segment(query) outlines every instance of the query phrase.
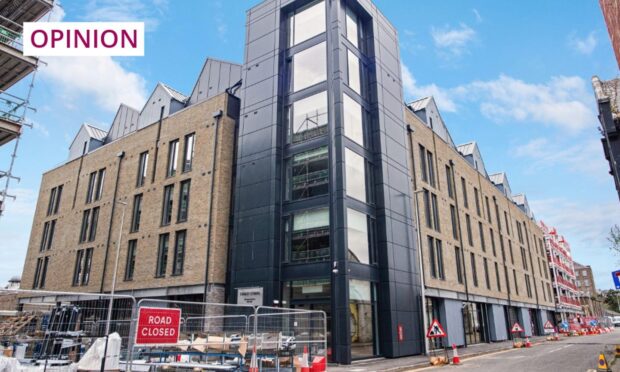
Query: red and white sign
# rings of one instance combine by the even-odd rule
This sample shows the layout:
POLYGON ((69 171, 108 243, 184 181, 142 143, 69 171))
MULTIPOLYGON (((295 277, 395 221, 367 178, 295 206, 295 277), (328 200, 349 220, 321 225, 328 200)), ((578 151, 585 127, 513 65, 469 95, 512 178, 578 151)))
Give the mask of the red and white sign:
POLYGON ((178 343, 180 326, 181 309, 143 307, 139 308, 135 345, 169 345, 178 343))
POLYGON ((399 343, 404 341, 404 328, 402 324, 398 324, 397 329, 397 333, 399 343))
POLYGON ((511 329, 511 333, 519 333, 524 331, 522 327, 520 326, 518 322, 515 322, 511 329))
POLYGON ((547 321, 544 325, 544 329, 549 329, 553 330, 554 328, 553 324, 548 320, 547 321))
POLYGON ((427 331, 426 337, 429 338, 433 338, 446 337, 447 335, 446 333, 437 319, 433 319, 433 320, 427 331))

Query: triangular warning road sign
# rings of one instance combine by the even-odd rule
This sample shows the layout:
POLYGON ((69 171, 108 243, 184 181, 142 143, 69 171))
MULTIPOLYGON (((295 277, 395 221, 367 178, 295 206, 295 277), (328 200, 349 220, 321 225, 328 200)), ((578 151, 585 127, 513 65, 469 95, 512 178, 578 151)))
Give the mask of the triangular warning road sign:
POLYGON ((554 327, 552 323, 551 323, 548 319, 544 325, 544 329, 554 329, 554 327))
POLYGON ((515 322, 511 329, 511 333, 516 333, 523 332, 523 328, 520 326, 518 322, 515 322))
POLYGON ((433 319, 433 320, 427 331, 426 338, 431 338, 446 337, 446 333, 437 319, 433 319))

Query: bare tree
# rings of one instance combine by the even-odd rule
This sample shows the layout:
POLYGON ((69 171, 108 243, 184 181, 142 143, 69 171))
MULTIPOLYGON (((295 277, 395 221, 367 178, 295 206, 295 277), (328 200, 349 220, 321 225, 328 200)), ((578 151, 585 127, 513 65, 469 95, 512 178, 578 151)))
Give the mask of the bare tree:
POLYGON ((610 230, 609 237, 606 239, 611 243, 610 248, 614 253, 619 254, 620 254, 620 226, 616 225, 614 225, 610 230))

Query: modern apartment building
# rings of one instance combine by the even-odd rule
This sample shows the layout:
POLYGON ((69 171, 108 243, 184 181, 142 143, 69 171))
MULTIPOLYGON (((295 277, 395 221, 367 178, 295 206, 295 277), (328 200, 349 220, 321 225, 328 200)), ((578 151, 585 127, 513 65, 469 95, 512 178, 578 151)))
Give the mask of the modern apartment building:
POLYGON ((542 232, 537 225, 524 194, 513 195, 505 173, 488 174, 478 144, 472 142, 458 146, 454 143, 432 97, 409 103, 404 117, 408 127, 409 151, 414 199, 417 212, 426 298, 427 328, 432 319, 438 319, 448 334, 443 344, 436 342, 434 346, 466 345, 505 340, 511 337, 510 329, 516 321, 524 328, 526 336, 543 334, 542 327, 555 310, 548 265, 545 255, 542 232))
POLYGON ((593 76, 592 82, 599 112, 598 118, 601 125, 599 129, 602 136, 601 140, 603 147, 605 157, 610 166, 609 174, 613 177, 616 189, 620 199, 620 78, 604 81, 600 80, 597 76, 593 76))
POLYGON ((117 246, 120 250, 116 289, 119 293, 130 293, 138 297, 158 297, 224 302, 233 159, 239 100, 226 90, 240 80, 240 66, 208 59, 190 96, 186 96, 161 83, 157 85, 142 109, 135 109, 121 104, 109 130, 102 130, 88 124, 82 125, 70 147, 68 161, 43 174, 23 275, 22 288, 63 291, 110 292, 117 246))
POLYGON ((544 234, 544 240, 549 267, 554 290, 554 295, 556 303, 556 321, 564 321, 571 319, 577 315, 582 314, 581 306, 578 298, 579 294, 575 281, 576 280, 570 246, 563 236, 559 234, 555 227, 549 227, 542 221, 538 222, 544 234))
POLYGON ((576 279, 575 283, 578 291, 579 299, 583 311, 586 316, 597 316, 595 317, 603 316, 603 310, 602 303, 595 285, 593 273, 592 269, 590 265, 584 265, 577 262, 573 261, 576 279))
POLYGON ((477 143, 455 146, 432 97, 403 105, 398 36, 395 29, 370 0, 267 0, 248 10, 244 66, 208 59, 189 97, 159 83, 141 111, 122 104, 108 131, 84 124, 70 147, 68 162, 44 174, 21 287, 98 292, 110 290, 118 234, 122 234, 118 290, 138 296, 236 303, 245 292, 259 293, 255 303, 326 311, 330 360, 341 363, 374 356, 395 357, 424 353, 426 328, 433 317, 439 319, 449 334, 445 344, 465 345, 509 339, 509 328, 518 321, 528 335, 539 334, 555 308, 542 231, 537 225, 524 194, 513 195, 505 173, 487 174, 477 143))

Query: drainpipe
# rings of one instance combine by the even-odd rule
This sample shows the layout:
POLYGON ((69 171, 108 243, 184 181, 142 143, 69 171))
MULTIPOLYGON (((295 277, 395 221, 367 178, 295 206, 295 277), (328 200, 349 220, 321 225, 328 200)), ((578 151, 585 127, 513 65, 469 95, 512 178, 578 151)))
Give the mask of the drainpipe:
MULTIPOLYGON (((421 282, 421 304, 422 322, 423 326, 421 327, 422 333, 427 324, 426 304, 424 271, 422 253, 422 242, 418 198, 418 193, 424 190, 417 190, 417 181, 415 167, 414 149, 412 136, 414 131, 409 124, 407 126, 407 130, 409 139, 411 164, 413 175, 413 180, 414 195, 413 193, 416 224, 416 235, 418 247, 418 258, 421 275, 420 274, 421 282)), ((429 340, 423 333, 425 355, 429 355, 429 340)))
MULTIPOLYGON (((210 188, 210 197, 208 215, 208 220, 209 222, 207 236, 207 254, 205 268, 205 283, 203 297, 205 303, 207 303, 207 299, 209 284, 209 278, 208 278, 210 267, 211 249, 212 227, 213 223, 212 219, 215 181, 215 170, 217 162, 218 137, 219 131, 219 124, 223 114, 223 110, 219 110, 213 113, 213 118, 215 119, 214 128, 214 135, 212 156, 210 188)), ((205 312, 206 314, 206 307, 205 312)))

